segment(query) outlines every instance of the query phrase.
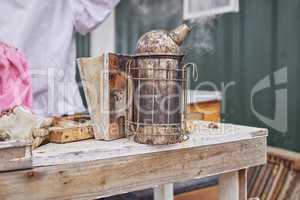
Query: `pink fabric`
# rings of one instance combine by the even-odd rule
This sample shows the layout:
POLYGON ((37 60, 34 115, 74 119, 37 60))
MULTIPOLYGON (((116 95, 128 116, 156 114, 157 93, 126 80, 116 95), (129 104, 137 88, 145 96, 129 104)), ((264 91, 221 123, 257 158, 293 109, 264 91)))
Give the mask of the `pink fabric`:
POLYGON ((0 42, 0 111, 21 105, 31 109, 32 105, 32 84, 27 62, 24 55, 16 49, 5 44, 0 42))

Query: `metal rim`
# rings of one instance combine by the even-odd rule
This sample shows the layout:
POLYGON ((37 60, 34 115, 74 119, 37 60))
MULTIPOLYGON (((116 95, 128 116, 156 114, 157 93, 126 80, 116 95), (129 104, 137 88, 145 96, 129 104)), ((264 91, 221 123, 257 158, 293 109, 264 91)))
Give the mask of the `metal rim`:
POLYGON ((132 55, 131 58, 149 59, 150 58, 159 58, 174 59, 182 59, 184 56, 184 54, 153 54, 149 53, 151 54, 140 54, 132 55))

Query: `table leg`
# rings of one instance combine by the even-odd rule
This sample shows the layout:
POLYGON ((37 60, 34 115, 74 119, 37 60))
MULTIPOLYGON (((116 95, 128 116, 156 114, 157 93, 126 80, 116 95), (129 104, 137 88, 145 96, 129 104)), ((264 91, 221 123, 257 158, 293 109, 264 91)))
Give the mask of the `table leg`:
POLYGON ((174 188, 172 183, 170 184, 166 184, 158 186, 154 188, 154 200, 174 200, 174 191, 173 187, 174 188))
POLYGON ((247 172, 246 168, 241 170, 224 174, 220 175, 219 180, 219 199, 222 200, 246 200, 247 198, 247 172))
POLYGON ((239 170, 239 196, 240 200, 247 200, 247 193, 248 195, 247 190, 247 169, 241 169, 243 170, 239 170))

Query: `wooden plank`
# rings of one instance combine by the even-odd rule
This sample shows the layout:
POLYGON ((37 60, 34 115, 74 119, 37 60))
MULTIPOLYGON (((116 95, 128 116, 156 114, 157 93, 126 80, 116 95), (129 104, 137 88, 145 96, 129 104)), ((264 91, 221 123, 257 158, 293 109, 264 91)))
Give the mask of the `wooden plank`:
POLYGON ((284 173, 284 165, 282 164, 280 164, 279 168, 275 177, 274 176, 274 180, 272 186, 270 190, 269 195, 267 198, 267 200, 272 200, 276 197, 274 197, 274 193, 275 193, 278 187, 277 183, 278 184, 279 183, 283 173, 284 173))
POLYGON ((31 148, 32 147, 18 147, 16 148, 11 148, 3 150, 0 151, 0 172, 7 171, 22 169, 28 169, 32 167, 32 162, 30 154, 31 148))
POLYGON ((266 129, 253 128, 253 127, 238 126, 229 124, 218 124, 219 129, 214 129, 208 128, 210 122, 194 121, 193 133, 189 135, 190 139, 184 142, 178 144, 155 146, 138 144, 133 141, 126 139, 121 139, 109 142, 93 140, 83 141, 61 145, 59 144, 48 144, 33 151, 33 166, 44 166, 62 164, 66 164, 90 161, 109 158, 142 154, 174 150, 208 146, 213 145, 246 140, 262 137, 266 137, 267 133, 266 129))
POLYGON ((0 142, 0 149, 5 149, 10 148, 21 147, 28 146, 32 143, 28 140, 12 140, 10 141, 0 142))
POLYGON ((171 184, 166 184, 155 187, 154 188, 154 200, 174 200, 174 186, 171 182, 171 184))
POLYGON ((228 173, 227 173, 220 175, 219 182, 219 199, 222 200, 247 200, 247 169, 241 169, 241 170, 228 173))
POLYGON ((279 165, 277 164, 269 163, 267 164, 272 166, 272 170, 271 175, 268 180, 267 184, 262 195, 263 199, 266 200, 271 200, 270 198, 272 194, 270 193, 272 188, 275 186, 273 186, 274 184, 274 180, 275 180, 279 169, 279 165))
POLYGON ((65 143, 78 141, 83 140, 90 139, 94 137, 93 133, 93 129, 92 126, 83 126, 81 127, 64 128, 54 127, 49 129, 50 133, 50 142, 55 143, 59 143, 63 144, 65 143))
POLYGON ((0 142, 0 172, 3 171, 7 171, 21 169, 27 169, 32 167, 31 153, 31 149, 30 142, 26 140, 13 140, 15 141, 0 142))
POLYGON ((257 197, 261 197, 262 199, 266 199, 266 194, 264 194, 264 190, 266 189, 267 185, 267 181, 273 177, 271 177, 272 173, 272 165, 266 164, 266 170, 263 175, 263 179, 261 179, 260 185, 258 190, 256 194, 254 195, 257 197))
MULTIPOLYGON (((291 188, 293 187, 292 185, 295 180, 296 180, 297 176, 297 172, 293 171, 290 170, 287 175, 286 180, 280 191, 280 193, 277 198, 276 200, 284 200, 291 199, 293 200, 293 198, 289 198, 293 195, 291 192, 291 188)), ((271 200, 270 196, 267 200, 271 200)), ((268 195, 271 196, 272 196, 272 194, 268 195)))
POLYGON ((227 173, 220 175, 219 180, 219 200, 239 200, 239 175, 238 171, 234 171, 234 172, 227 173))
POLYGON ((278 199, 278 197, 284 186, 286 182, 286 180, 288 176, 288 174, 290 170, 288 168, 284 167, 281 174, 280 175, 277 181, 276 182, 276 186, 272 193, 272 198, 270 199, 278 199))
POLYGON ((256 179, 250 194, 249 195, 250 197, 254 197, 258 196, 258 192, 260 187, 261 187, 261 183, 264 177, 267 170, 267 165, 264 165, 260 171, 256 179))
POLYGON ((294 200, 299 199, 300 195, 300 175, 298 174, 291 184, 291 188, 288 193, 289 193, 288 197, 290 200, 294 200))
POLYGON ((262 167, 260 166, 256 166, 255 168, 254 166, 252 173, 250 174, 249 172, 248 181, 248 190, 249 194, 250 194, 252 190, 255 183, 256 178, 258 175, 262 167))
POLYGON ((275 157, 277 161, 278 160, 281 159, 286 161, 291 162, 291 167, 293 170, 300 171, 300 153, 295 152, 278 148, 274 147, 268 146, 268 155, 271 157, 275 157))
POLYGON ((25 195, 29 199, 91 199, 99 197, 108 196, 152 187, 164 184, 191 179, 195 177, 201 178, 226 172, 235 171, 257 165, 266 163, 266 137, 259 137, 250 140, 238 141, 222 144, 203 146, 158 152, 126 156, 112 157, 104 159, 74 164, 68 164, 44 167, 37 167, 31 170, 26 170, 0 174, 0 199, 13 200, 23 199, 25 195))
POLYGON ((50 137, 49 139, 51 143, 59 143, 63 144, 65 143, 79 141, 94 138, 93 128, 91 124, 90 117, 89 115, 79 114, 75 114, 77 115, 72 115, 61 117, 54 117, 52 121, 51 127, 48 128, 50 137))
POLYGON ((247 169, 243 169, 238 171, 239 175, 238 173, 239 177, 239 200, 247 200, 248 193, 247 192, 247 169))

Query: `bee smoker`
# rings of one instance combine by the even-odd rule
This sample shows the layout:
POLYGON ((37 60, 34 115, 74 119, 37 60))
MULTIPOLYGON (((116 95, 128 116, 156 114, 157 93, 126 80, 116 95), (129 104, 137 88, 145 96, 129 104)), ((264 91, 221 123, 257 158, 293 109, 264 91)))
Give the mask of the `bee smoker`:
POLYGON ((186 139, 185 118, 186 108, 187 72, 186 65, 183 64, 183 56, 180 46, 191 30, 187 25, 184 24, 171 31, 159 30, 151 31, 143 35, 138 42, 136 49, 135 55, 131 56, 127 65, 126 70, 129 77, 127 84, 127 102, 129 106, 126 116, 126 131, 128 136, 133 136, 135 141, 139 143, 156 145, 161 144, 171 144, 180 142, 186 139))

